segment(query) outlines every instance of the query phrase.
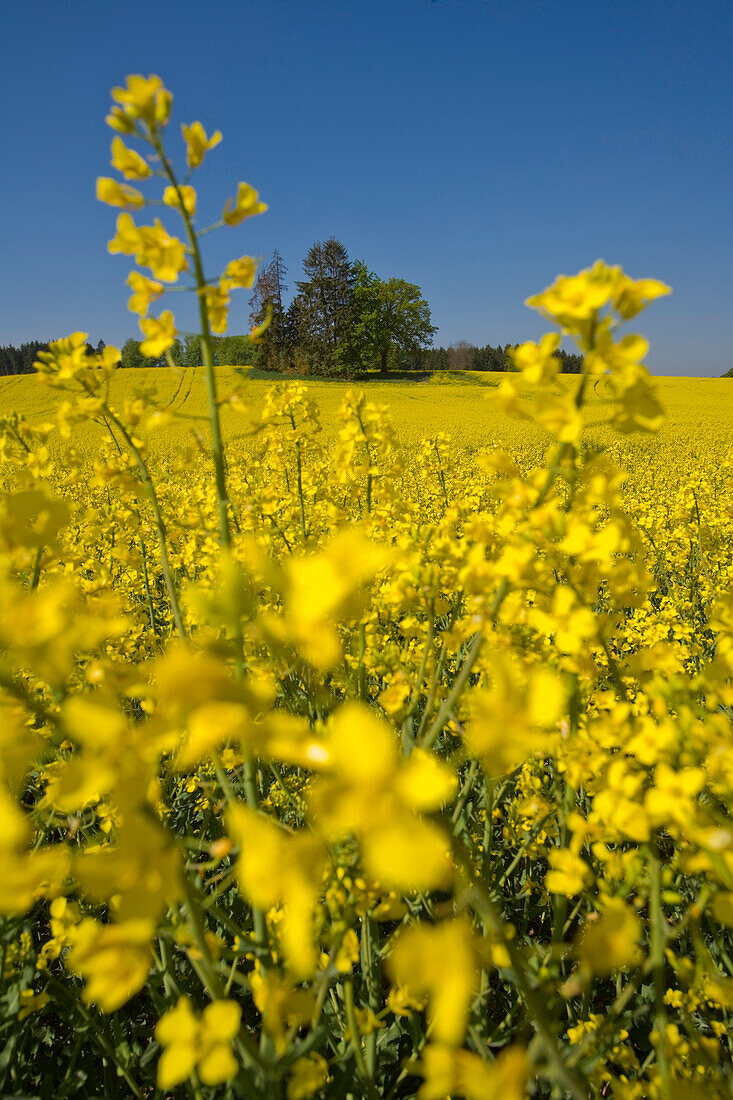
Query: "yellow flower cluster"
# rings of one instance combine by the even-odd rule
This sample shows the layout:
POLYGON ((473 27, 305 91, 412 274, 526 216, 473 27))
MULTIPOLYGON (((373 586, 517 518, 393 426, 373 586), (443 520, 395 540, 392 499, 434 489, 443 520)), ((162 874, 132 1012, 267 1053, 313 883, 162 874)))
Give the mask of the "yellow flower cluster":
MULTIPOLYGON (((130 76, 126 87, 113 89, 115 104, 106 120, 112 129, 135 138, 150 148, 147 159, 117 136, 113 140, 111 165, 127 180, 144 181, 156 175, 168 181, 162 196, 163 204, 178 212, 183 223, 185 241, 169 233, 158 217, 151 226, 137 226, 128 210, 142 208, 151 202, 137 189, 107 176, 97 179, 97 199, 126 211, 117 217, 116 235, 108 244, 109 253, 135 256, 135 263, 152 271, 154 281, 134 270, 128 280, 134 291, 129 307, 140 315, 140 326, 145 338, 140 345, 143 355, 155 359, 172 347, 177 335, 173 313, 168 309, 157 318, 146 317, 149 305, 165 291, 161 283, 174 283, 193 266, 195 281, 193 287, 200 296, 204 355, 210 355, 210 332, 222 333, 226 330, 230 288, 252 286, 257 264, 250 256, 231 262, 217 283, 206 283, 196 229, 197 195, 187 176, 202 165, 205 154, 220 143, 223 135, 217 130, 208 138, 200 121, 181 127, 186 149, 187 181, 179 181, 163 146, 164 131, 169 121, 172 97, 157 76, 130 76)), ((247 218, 264 212, 268 207, 249 184, 239 182, 236 200, 227 200, 219 225, 236 226, 247 218)))

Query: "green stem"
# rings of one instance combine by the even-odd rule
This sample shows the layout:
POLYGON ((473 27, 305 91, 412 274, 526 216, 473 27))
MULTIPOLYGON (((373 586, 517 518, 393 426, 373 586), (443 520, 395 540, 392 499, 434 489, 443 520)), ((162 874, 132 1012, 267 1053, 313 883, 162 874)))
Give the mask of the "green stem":
POLYGON ((29 584, 29 588, 33 590, 37 589, 39 583, 41 571, 41 566, 43 551, 43 547, 39 546, 36 553, 31 577, 29 584))
POLYGON ((434 609, 434 601, 431 600, 429 605, 428 626, 425 645, 418 674, 415 683, 414 694, 404 718, 403 723, 403 730, 408 719, 411 718, 417 706, 421 688, 425 674, 429 654, 431 651, 433 642, 435 618, 434 609))
POLYGON ((142 1100, 143 1094, 125 1066, 120 1062, 114 1048, 102 1031, 93 1015, 80 1000, 70 995, 61 981, 50 976, 49 983, 62 997, 71 1013, 76 1009, 80 1013, 91 1030, 95 1038, 106 1057, 116 1066, 131 1092, 138 1100, 142 1100))
POLYGON ((174 995, 181 997, 181 990, 174 976, 173 965, 169 945, 163 937, 159 937, 158 941, 160 956, 160 966, 164 988, 166 995, 170 997, 174 995))
POLYGON ((215 999, 223 999, 224 995, 222 984, 217 973, 206 937, 201 911, 197 897, 188 874, 184 871, 182 876, 183 889, 195 943, 202 957, 199 969, 204 978, 205 985, 210 995, 215 999))
MULTIPOLYGON (((296 439, 297 483, 300 512, 301 531, 304 545, 307 539, 304 497, 302 475, 302 463, 301 444, 299 439, 296 439)), ((297 429, 292 409, 289 414, 294 434, 297 429)))
POLYGON ((499 891, 506 881, 516 868, 521 860, 525 856, 530 845, 539 833, 545 824, 554 815, 554 810, 552 810, 539 821, 535 824, 515 855, 511 862, 496 882, 496 890, 499 891))
POLYGON ((438 475, 443 495, 444 503, 446 511, 449 507, 449 501, 447 493, 446 484, 442 466, 442 460, 438 444, 436 439, 433 444, 438 463, 438 475))
POLYGON ((453 711, 454 707, 466 684, 472 669, 479 655, 483 641, 483 635, 479 632, 474 638, 462 667, 452 686, 450 691, 438 710, 436 716, 420 744, 423 749, 431 748, 440 734, 453 711))
POLYGON ((366 491, 366 513, 371 515, 372 505, 373 477, 371 470, 373 466, 371 449, 360 413, 357 410, 357 420, 364 436, 364 441, 367 457, 368 465, 366 491))
POLYGON ((349 1030, 352 1048, 358 1071, 366 1085, 369 1096, 374 1100, 378 1100, 378 1095, 367 1069, 361 1044, 361 1038, 356 1019, 354 999, 353 982, 351 978, 345 978, 343 985, 343 994, 346 1019, 349 1030))
MULTIPOLYGON (((239 1033, 233 1041, 235 1047, 241 1059, 246 1065, 255 1066, 269 1074, 270 1066, 262 1057, 250 1038, 241 1028, 239 1033)), ((214 1000, 226 998, 225 987, 221 987, 222 997, 214 996, 211 985, 211 972, 198 960, 193 958, 189 951, 188 958, 191 966, 204 988, 214 1000)))
POLYGON ((230 548, 231 536, 228 511, 229 503, 223 445, 220 422, 212 340, 205 294, 206 282, 197 236, 183 200, 179 184, 164 151, 159 137, 152 135, 153 144, 160 158, 163 169, 178 197, 179 211, 184 223, 191 257, 193 261, 199 307, 201 349, 206 378, 217 498, 220 542, 223 547, 230 548))
MULTIPOLYGON (((379 993, 381 982, 379 958, 379 931, 377 923, 371 915, 367 914, 362 918, 360 951, 362 972, 366 980, 367 995, 369 1008, 376 1015, 379 1009, 379 993)), ((371 1031, 366 1037, 366 1067, 370 1079, 374 1080, 376 1068, 376 1031, 371 1031)))
MULTIPOLYGON (((259 805, 259 795, 257 779, 257 769, 253 760, 248 758, 244 764, 244 784, 247 803, 253 809, 257 809, 259 805)), ((253 924, 256 940, 263 946, 267 946, 267 930, 265 914, 259 907, 252 906, 253 924)))
MULTIPOLYGON (((259 805, 259 795, 257 783, 257 772, 253 761, 249 759, 244 762, 243 769, 243 775, 246 801, 250 807, 256 809, 259 805)), ((252 909, 254 933, 258 946, 265 948, 268 944, 267 935, 266 919, 263 911, 253 905, 252 909)), ((217 759, 215 763, 215 770, 218 781, 226 798, 230 805, 236 804, 237 800, 235 792, 228 778, 224 769, 217 759)))
POLYGON ((480 918, 488 934, 500 942, 509 956, 513 981, 526 1005, 532 1024, 543 1047, 556 1078, 573 1100, 586 1100, 590 1093, 589 1083, 580 1072, 570 1069, 562 1057, 560 1045, 552 1023, 541 995, 533 986, 524 968, 520 952, 514 940, 506 935, 502 920, 486 890, 474 880, 471 855, 460 841, 456 841, 454 848, 456 864, 464 880, 464 887, 469 903, 480 918))
POLYGON ((320 976, 319 981, 319 987, 310 1022, 311 1032, 318 1026, 330 985, 330 975, 335 951, 333 948, 329 955, 328 964, 320 976))
POLYGON ((649 846, 650 893, 649 899, 651 932, 650 955, 655 999, 654 1028, 658 1036, 655 1045, 661 1080, 663 1100, 671 1100, 670 1081, 670 1070, 665 1046, 666 1038, 667 1015, 664 1000, 666 989, 665 967, 666 925, 661 898, 661 859, 656 839, 653 838, 649 846))
POLYGON ((153 633, 157 635, 158 631, 155 616, 151 590, 150 588, 147 564, 147 557, 142 536, 139 536, 139 544, 141 555, 144 588, 146 596, 151 627, 153 633))
POLYGON ((366 625, 362 621, 359 626, 359 651, 358 655, 359 659, 358 670, 358 689, 359 699, 363 702, 368 702, 367 681, 365 660, 366 650, 366 625))
POLYGON ((134 458, 152 507, 159 544, 161 565, 163 572, 172 612, 177 631, 182 640, 186 640, 186 635, 180 605, 168 554, 167 535, 166 528, 154 483, 140 451, 134 442, 129 432, 109 406, 105 406, 104 411, 120 432, 134 458))
MULTIPOLYGON (((419 743, 428 725, 439 683, 441 684, 447 652, 447 644, 443 641, 431 675, 430 686, 427 694, 423 713, 414 741, 419 743)), ((414 706, 416 706, 420 695, 416 693, 414 706)))
POLYGON ((453 811, 451 819, 453 829, 456 834, 459 831, 460 819, 473 786, 478 770, 478 761, 474 760, 471 764, 467 777, 460 792, 453 811))
MULTIPOLYGON (((196 895, 188 875, 184 872, 182 876, 184 893, 196 946, 201 955, 201 959, 195 959, 189 951, 188 957, 192 967, 206 990, 213 1000, 226 999, 227 995, 224 986, 216 969, 206 938, 201 912, 196 895)), ((248 1036, 241 1030, 234 1040, 234 1044, 241 1059, 246 1063, 253 1064, 262 1069, 268 1070, 267 1065, 248 1036)))

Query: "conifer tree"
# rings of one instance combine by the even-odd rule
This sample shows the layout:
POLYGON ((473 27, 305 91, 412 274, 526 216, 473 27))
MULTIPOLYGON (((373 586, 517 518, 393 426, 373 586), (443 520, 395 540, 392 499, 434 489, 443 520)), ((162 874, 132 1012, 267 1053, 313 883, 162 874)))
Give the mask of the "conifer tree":
POLYGON ((297 320, 298 345, 306 354, 311 371, 328 374, 339 373, 343 367, 343 347, 355 319, 355 291, 356 271, 343 244, 333 237, 324 242, 314 242, 303 263, 305 279, 297 282, 296 304, 293 313, 297 320))
POLYGON ((260 268, 250 302, 250 321, 252 326, 261 325, 267 316, 268 308, 272 310, 272 318, 269 326, 263 335, 259 346, 258 363, 264 369, 281 369, 285 364, 289 342, 283 298, 287 289, 285 278, 287 268, 279 251, 275 249, 270 263, 260 268))

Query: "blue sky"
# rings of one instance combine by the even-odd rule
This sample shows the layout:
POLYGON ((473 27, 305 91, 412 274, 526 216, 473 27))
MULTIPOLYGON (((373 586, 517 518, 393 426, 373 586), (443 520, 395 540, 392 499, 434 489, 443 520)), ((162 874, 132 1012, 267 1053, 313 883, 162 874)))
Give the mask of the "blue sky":
MULTIPOLYGON (((648 364, 655 373, 716 375, 733 365, 731 136, 733 4, 708 0, 357 0, 127 0, 28 0, 3 7, 0 106, 2 134, 0 344, 56 337, 77 329, 118 345, 137 328, 126 308, 128 259, 106 254, 116 212, 94 199, 94 179, 108 174, 111 133, 104 124, 110 88, 132 72, 158 73, 175 95, 171 148, 181 156, 180 123, 198 120, 225 135, 196 177, 204 221, 213 220, 240 179, 254 184, 270 207, 268 214, 206 238, 206 257, 212 274, 234 255, 283 253, 292 286, 312 241, 334 235, 382 277, 399 276, 421 285, 439 329, 435 342, 505 343, 539 336, 546 327, 522 302, 561 272, 570 273, 602 257, 635 275, 660 277, 675 287, 673 296, 652 305, 636 324, 653 343, 648 364)), ((247 331, 248 292, 241 291, 230 316, 230 331, 247 331)))

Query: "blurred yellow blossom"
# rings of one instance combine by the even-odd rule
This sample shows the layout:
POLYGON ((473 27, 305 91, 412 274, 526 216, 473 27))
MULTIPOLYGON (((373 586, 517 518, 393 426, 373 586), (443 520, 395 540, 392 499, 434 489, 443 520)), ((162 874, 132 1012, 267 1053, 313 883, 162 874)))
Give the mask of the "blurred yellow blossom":
POLYGON ((142 180, 151 176, 152 170, 147 162, 134 150, 126 146, 120 137, 113 138, 111 147, 112 153, 111 165, 115 168, 127 179, 142 180))
POLYGON ((263 213, 268 209, 267 205, 259 200, 259 193, 248 184, 239 182, 237 195, 233 205, 231 199, 227 200, 222 216, 225 223, 231 226, 236 226, 249 217, 263 213))
POLYGON ((232 1000, 217 1000, 206 1006, 201 1015, 194 1013, 189 997, 180 997, 176 1005, 161 1017, 155 1028, 155 1038, 163 1048, 157 1067, 157 1083, 159 1088, 166 1091, 185 1081, 195 1069, 202 1084, 209 1086, 220 1085, 234 1077, 238 1072, 239 1064, 232 1050, 232 1041, 238 1033, 241 1019, 241 1006, 232 1000))

